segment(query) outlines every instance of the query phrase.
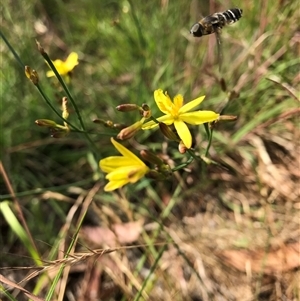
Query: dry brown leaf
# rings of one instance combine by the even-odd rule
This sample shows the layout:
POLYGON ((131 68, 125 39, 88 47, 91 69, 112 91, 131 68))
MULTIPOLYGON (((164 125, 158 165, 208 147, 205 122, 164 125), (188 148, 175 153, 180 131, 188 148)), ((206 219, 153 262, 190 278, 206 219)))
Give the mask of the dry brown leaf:
POLYGON ((272 274, 276 272, 285 272, 291 270, 300 266, 300 242, 289 244, 284 246, 277 250, 273 250, 266 254, 264 250, 255 251, 237 250, 225 250, 218 255, 228 264, 232 266, 241 271, 245 271, 250 267, 251 271, 259 273, 262 272, 266 274, 272 274))
POLYGON ((124 244, 131 243, 137 240, 142 230, 143 220, 138 220, 140 221, 131 222, 120 224, 116 224, 112 225, 112 230, 108 228, 100 227, 94 227, 88 226, 82 227, 80 233, 83 238, 88 240, 94 243, 95 245, 100 246, 107 245, 111 247, 116 246, 119 244, 124 244))

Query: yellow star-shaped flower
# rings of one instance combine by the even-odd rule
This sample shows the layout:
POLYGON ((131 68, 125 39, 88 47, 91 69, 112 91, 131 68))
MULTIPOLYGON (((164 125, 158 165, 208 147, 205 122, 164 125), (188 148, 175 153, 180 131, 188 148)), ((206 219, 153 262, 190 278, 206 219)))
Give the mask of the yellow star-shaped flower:
MULTIPOLYGON (((53 62, 54 65, 59 74, 63 76, 68 75, 68 73, 72 71, 79 62, 78 61, 78 54, 74 52, 71 52, 65 61, 60 61, 62 60, 58 59, 54 61, 53 62)), ((54 73, 51 69, 51 71, 47 71, 46 76, 48 77, 52 77, 56 75, 54 73)))
MULTIPOLYGON (((166 114, 156 119, 157 121, 162 122, 168 125, 174 124, 176 130, 180 138, 184 144, 187 148, 191 148, 192 142, 192 137, 189 129, 186 124, 197 125, 213 121, 219 119, 219 114, 212 111, 191 111, 196 107, 204 100, 205 96, 202 96, 185 104, 184 105, 183 96, 179 94, 175 96, 173 102, 172 101, 167 93, 163 93, 163 89, 159 89, 154 91, 154 98, 157 105, 161 112, 166 114)), ((142 126, 142 129, 145 130, 153 128, 159 125, 154 121, 149 121, 142 126)))
POLYGON ((100 160, 99 165, 103 172, 108 173, 105 178, 109 180, 109 183, 104 187, 104 191, 112 191, 121 187, 129 183, 135 183, 140 179, 145 176, 149 169, 143 161, 142 161, 135 155, 125 147, 120 144, 111 137, 111 142, 115 147, 123 156, 113 156, 100 160))

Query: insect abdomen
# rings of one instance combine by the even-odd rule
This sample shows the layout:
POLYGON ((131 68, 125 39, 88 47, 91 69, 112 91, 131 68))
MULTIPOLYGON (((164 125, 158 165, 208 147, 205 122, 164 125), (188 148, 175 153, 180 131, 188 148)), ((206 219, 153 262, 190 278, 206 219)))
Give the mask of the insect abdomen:
POLYGON ((222 14, 225 19, 225 24, 231 24, 239 20, 242 16, 242 10, 237 8, 233 8, 233 9, 226 10, 226 11, 222 13, 222 14))

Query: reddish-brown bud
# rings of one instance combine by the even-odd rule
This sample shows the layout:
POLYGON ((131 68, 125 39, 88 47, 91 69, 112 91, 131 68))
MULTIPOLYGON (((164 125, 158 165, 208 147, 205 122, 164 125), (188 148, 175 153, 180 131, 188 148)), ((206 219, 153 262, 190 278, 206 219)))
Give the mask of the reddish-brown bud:
POLYGON ((187 149, 187 148, 181 140, 178 146, 178 149, 181 154, 182 154, 186 153, 187 149))
POLYGON ((238 117, 234 115, 220 115, 218 119, 218 121, 228 120, 229 121, 233 121, 237 120, 238 117))
POLYGON ((113 124, 112 128, 113 127, 115 129, 120 129, 118 130, 126 128, 126 125, 122 124, 113 124))
POLYGON ((122 104, 116 107, 116 108, 118 111, 125 112, 140 110, 140 107, 138 105, 134 104, 122 104))
POLYGON ((121 130, 119 134, 117 136, 118 139, 122 140, 126 140, 132 138, 141 128, 145 119, 146 118, 143 118, 139 121, 138 121, 132 125, 121 130))
POLYGON ((148 161, 148 162, 159 166, 165 163, 156 155, 148 150, 142 150, 141 149, 140 154, 144 160, 148 161))
POLYGON ((177 135, 171 130, 171 128, 164 123, 160 122, 159 125, 159 127, 164 136, 173 141, 179 141, 179 139, 177 135))

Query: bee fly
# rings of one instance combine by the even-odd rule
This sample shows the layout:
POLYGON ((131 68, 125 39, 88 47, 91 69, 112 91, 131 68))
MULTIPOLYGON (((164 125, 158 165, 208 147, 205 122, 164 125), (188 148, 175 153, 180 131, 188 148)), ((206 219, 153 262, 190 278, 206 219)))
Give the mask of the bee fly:
POLYGON ((191 27, 190 33, 195 37, 200 37, 204 35, 207 35, 215 33, 217 39, 219 58, 219 69, 221 69, 221 56, 222 58, 221 49, 221 40, 220 35, 222 27, 232 24, 239 20, 242 16, 243 9, 233 8, 222 12, 218 12, 205 17, 196 23, 191 27))
POLYGON ((226 25, 229 25, 236 22, 237 21, 242 17, 242 10, 237 8, 233 8, 225 11, 221 13, 222 12, 218 12, 208 16, 202 19, 198 22, 193 25, 190 31, 191 35, 192 33, 194 37, 201 37, 202 35, 206 35, 218 32, 226 25))

